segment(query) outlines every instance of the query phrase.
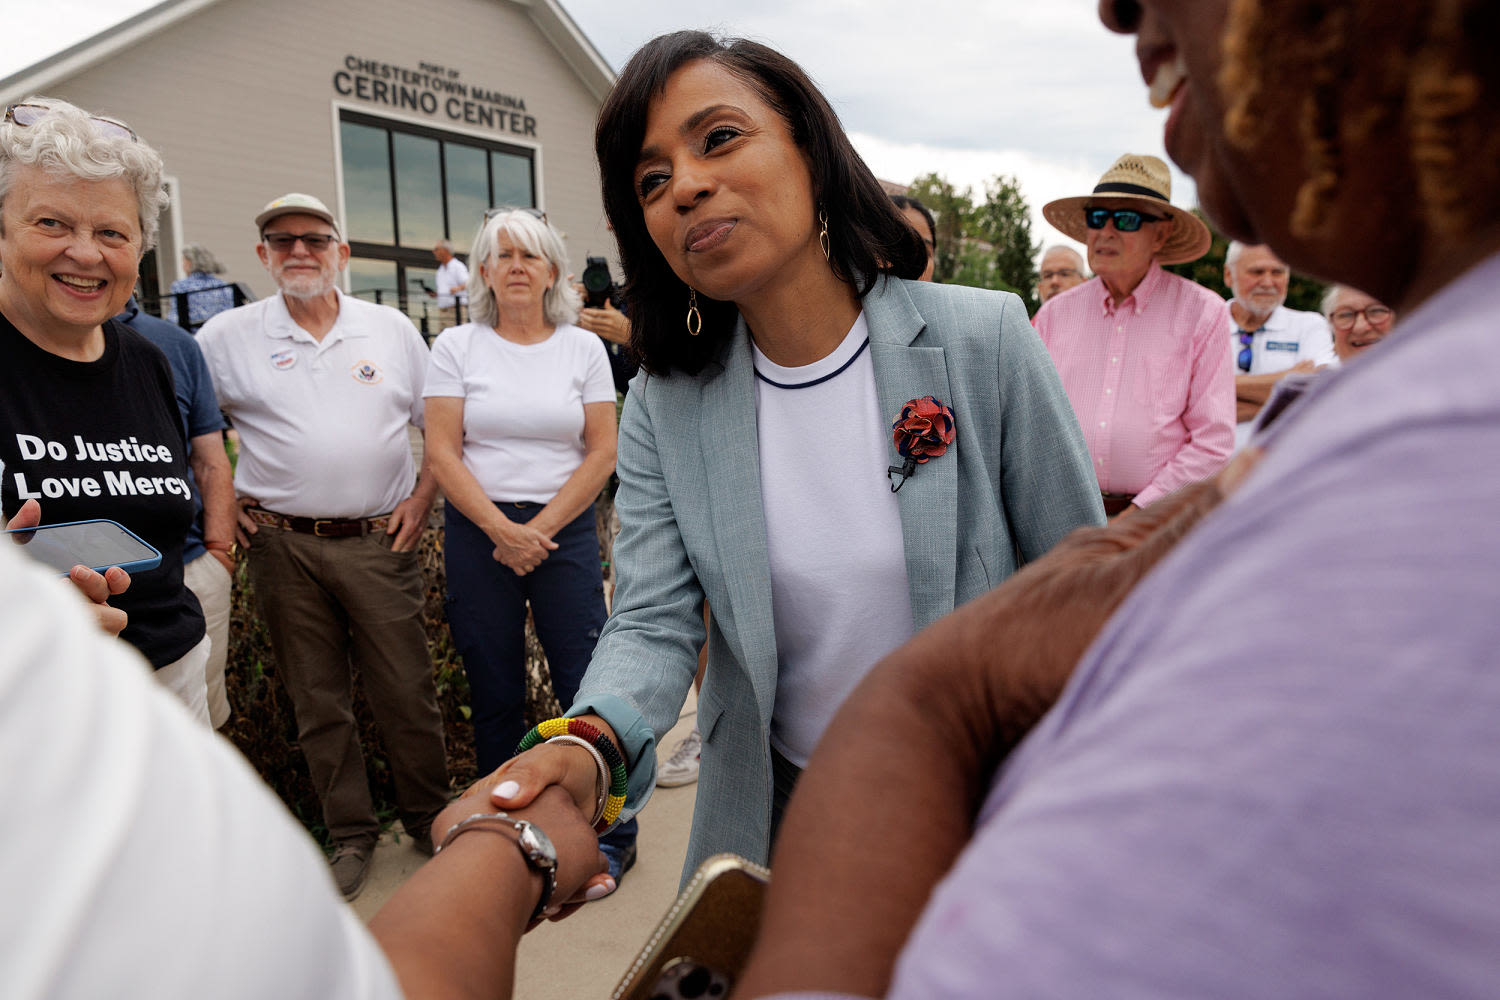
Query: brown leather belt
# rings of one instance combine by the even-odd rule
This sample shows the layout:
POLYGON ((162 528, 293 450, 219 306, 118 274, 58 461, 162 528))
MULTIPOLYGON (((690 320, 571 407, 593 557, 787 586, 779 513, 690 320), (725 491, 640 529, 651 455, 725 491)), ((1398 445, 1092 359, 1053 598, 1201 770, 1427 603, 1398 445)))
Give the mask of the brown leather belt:
POLYGON ((246 515, 257 524, 325 538, 356 537, 383 530, 387 527, 391 516, 383 515, 366 519, 291 517, 257 507, 246 507, 246 515))
POLYGON ((1124 511, 1134 500, 1136 495, 1101 492, 1104 510, 1107 516, 1113 517, 1124 511))

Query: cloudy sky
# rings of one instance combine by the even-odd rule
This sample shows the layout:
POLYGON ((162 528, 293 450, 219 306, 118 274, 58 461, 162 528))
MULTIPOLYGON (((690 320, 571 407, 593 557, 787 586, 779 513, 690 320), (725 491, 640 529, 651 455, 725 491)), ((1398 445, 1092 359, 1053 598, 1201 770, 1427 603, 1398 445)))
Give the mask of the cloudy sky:
MULTIPOLYGON (((916 4, 883 0, 613 0, 562 0, 564 6, 608 61, 618 69, 641 42, 670 29, 701 28, 748 37, 774 46, 798 61, 827 93, 861 152, 879 177, 903 183, 932 170, 977 190, 996 173, 1016 176, 1033 209, 1033 238, 1050 243, 1061 239, 1040 217, 1040 205, 1054 198, 1087 192, 1116 157, 1126 151, 1161 155, 1162 112, 1149 108, 1129 39, 1111 35, 1097 22, 1094 0, 922 0, 916 4)), ((140 0, 51 0, 12 11, 0 36, 0 79, 153 4, 140 0)), ((1188 208, 1195 199, 1190 180, 1174 173, 1174 202, 1188 208)))

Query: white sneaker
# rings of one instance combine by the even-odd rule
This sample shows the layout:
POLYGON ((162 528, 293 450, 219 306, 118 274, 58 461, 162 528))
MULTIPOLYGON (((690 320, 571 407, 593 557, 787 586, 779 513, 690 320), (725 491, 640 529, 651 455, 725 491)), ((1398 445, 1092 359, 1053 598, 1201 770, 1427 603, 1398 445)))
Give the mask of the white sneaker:
POLYGON ((701 736, 696 727, 682 739, 666 761, 658 767, 657 787, 675 787, 693 783, 698 780, 701 754, 701 736))

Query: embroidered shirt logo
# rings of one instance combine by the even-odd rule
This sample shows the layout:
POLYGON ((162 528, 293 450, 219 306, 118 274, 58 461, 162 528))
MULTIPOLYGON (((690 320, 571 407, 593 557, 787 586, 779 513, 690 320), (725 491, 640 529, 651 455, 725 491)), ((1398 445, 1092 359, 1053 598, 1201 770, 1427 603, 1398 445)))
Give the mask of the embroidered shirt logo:
POLYGON ((270 360, 274 368, 278 370, 286 370, 294 367, 297 361, 296 353, 290 349, 285 349, 274 352, 270 356, 270 360))
POLYGON ((377 365, 367 361, 360 361, 351 367, 351 375, 358 382, 369 385, 379 384, 383 379, 383 373, 377 365))

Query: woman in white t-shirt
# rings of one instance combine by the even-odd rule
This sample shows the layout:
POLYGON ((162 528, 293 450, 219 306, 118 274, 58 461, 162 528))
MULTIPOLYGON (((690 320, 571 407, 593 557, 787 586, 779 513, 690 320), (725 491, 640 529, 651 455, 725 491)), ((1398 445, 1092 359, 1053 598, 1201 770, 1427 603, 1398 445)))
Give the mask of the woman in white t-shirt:
POLYGON ((470 684, 479 773, 489 773, 510 756, 525 732, 524 622, 529 601, 559 700, 571 703, 606 617, 593 503, 614 469, 616 446, 615 393, 603 342, 574 324, 581 301, 565 279, 567 264, 562 241, 539 212, 517 209, 489 212, 475 240, 468 295, 473 322, 444 330, 434 343, 426 385, 426 444, 432 469, 446 497, 447 614, 470 684))

